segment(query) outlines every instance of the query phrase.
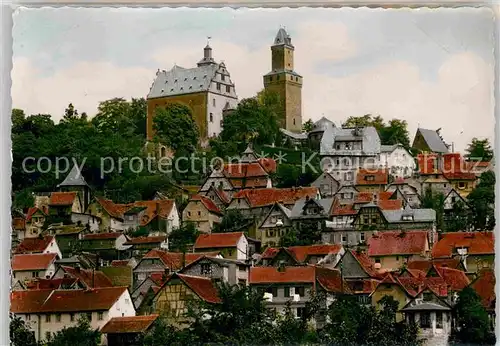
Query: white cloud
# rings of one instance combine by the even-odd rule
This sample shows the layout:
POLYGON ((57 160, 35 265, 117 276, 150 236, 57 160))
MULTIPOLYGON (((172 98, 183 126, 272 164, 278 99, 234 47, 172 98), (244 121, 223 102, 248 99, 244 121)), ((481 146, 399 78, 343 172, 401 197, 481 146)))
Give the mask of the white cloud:
MULTIPOLYGON (((342 77, 333 77, 319 72, 317 64, 348 59, 356 54, 356 44, 349 36, 345 25, 339 22, 302 23, 298 37, 292 37, 296 50, 295 68, 304 77, 303 96, 303 110, 304 120, 311 118, 315 121, 324 115, 339 124, 349 116, 358 116, 368 113, 380 114, 384 119, 400 118, 408 121, 412 137, 418 124, 425 128, 436 129, 442 126, 444 139, 455 144, 456 149, 463 150, 473 136, 493 138, 494 131, 493 100, 493 68, 472 52, 452 55, 440 66, 437 81, 431 82, 422 79, 417 66, 405 61, 387 61, 369 69, 342 77)), ((142 97, 147 95, 156 71, 143 67, 119 67, 110 63, 94 62, 77 62, 71 67, 58 70, 52 76, 43 76, 36 66, 36 62, 17 57, 14 61, 12 97, 15 107, 25 109, 27 113, 50 113, 57 119, 61 117, 68 103, 72 102, 78 110, 94 114, 99 101, 115 97, 142 97)), ((255 50, 225 41, 212 40, 213 57, 218 61, 224 60, 234 82, 240 99, 252 96, 263 87, 262 76, 271 69, 270 46, 274 37, 270 37, 266 44, 255 50)), ((202 58, 203 48, 186 41, 183 45, 153 52, 152 57, 161 69, 170 69, 174 63, 184 67, 192 67, 202 58)))

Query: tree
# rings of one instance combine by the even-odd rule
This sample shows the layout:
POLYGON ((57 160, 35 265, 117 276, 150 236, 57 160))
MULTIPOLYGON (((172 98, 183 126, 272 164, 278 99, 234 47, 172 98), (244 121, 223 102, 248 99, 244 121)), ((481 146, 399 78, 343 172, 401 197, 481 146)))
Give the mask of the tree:
POLYGON ((22 131, 23 127, 26 117, 24 111, 24 110, 13 108, 11 113, 12 129, 12 133, 18 133, 22 131))
POLYGON ((444 230, 444 203, 445 197, 443 193, 434 191, 429 187, 424 193, 422 200, 422 208, 434 209, 436 213, 436 226, 438 230, 444 230))
POLYGON ((230 209, 225 212, 220 223, 216 224, 212 232, 219 233, 245 231, 247 230, 249 225, 251 222, 244 217, 239 209, 230 209))
POLYGON ((481 299, 475 291, 470 287, 466 287, 459 293, 457 302, 453 310, 454 315, 456 319, 456 327, 453 331, 453 340, 467 344, 482 345, 486 344, 491 345, 495 345, 495 337, 494 333, 490 331, 489 324, 489 320, 487 312, 481 303, 481 299))
POLYGON ((76 326, 70 327, 66 327, 59 331, 48 341, 47 346, 67 346, 71 345, 76 346, 96 346, 100 345, 101 334, 98 329, 93 330, 87 318, 80 318, 76 326))
POLYGON ((312 119, 308 119, 303 125, 303 132, 305 132, 307 133, 312 131, 314 126, 314 121, 313 123, 312 119))
POLYGON ((132 118, 130 117, 131 109, 131 104, 122 98, 114 98, 112 99, 100 102, 98 106, 98 112, 92 120, 92 122, 97 129, 102 132, 118 132, 126 136, 130 136, 135 132, 136 128, 132 118))
POLYGON ((285 233, 285 235, 281 237, 280 242, 280 246, 284 247, 312 245, 321 242, 321 233, 324 226, 323 221, 319 224, 317 220, 313 221, 304 221, 299 223, 295 225, 285 233))
POLYGON ((495 174, 491 171, 487 171, 481 175, 479 184, 477 185, 467 197, 467 201, 471 208, 472 220, 472 227, 476 230, 493 230, 496 224, 494 211, 495 207, 495 174))
POLYGON ((155 321, 153 327, 148 330, 143 336, 141 345, 146 346, 154 346, 177 345, 187 345, 186 340, 184 333, 168 323, 166 317, 167 316, 159 316, 155 321))
POLYGON ((244 345, 257 345, 272 344, 271 340, 274 332, 273 325, 275 314, 272 310, 267 308, 261 291, 245 285, 232 285, 222 282, 218 287, 218 295, 221 301, 218 305, 199 300, 194 301, 186 316, 194 322, 186 329, 192 344, 221 344, 244 345))
POLYGON ((452 209, 446 217, 444 224, 446 232, 450 232, 469 231, 472 226, 472 216, 468 207, 462 201, 458 201, 453 204, 452 209))
POLYGON ((78 111, 71 102, 65 110, 65 113, 62 120, 60 121, 68 123, 78 119, 78 111))
POLYGON ((189 152, 193 152, 198 144, 199 134, 197 126, 192 116, 191 110, 186 106, 176 103, 167 105, 165 108, 156 108, 153 120, 153 128, 155 132, 155 136, 157 141, 165 144, 174 151, 181 150, 185 150, 189 152))
POLYGON ((12 314, 10 316, 10 326, 9 330, 10 338, 10 346, 39 346, 39 344, 35 338, 34 332, 29 329, 24 321, 19 317, 12 314))
POLYGON ((181 227, 172 231, 169 236, 169 249, 179 251, 185 253, 189 245, 194 244, 199 234, 199 232, 196 228, 194 223, 190 222, 184 222, 181 227))
POLYGON ((473 138, 471 143, 468 146, 465 157, 469 160, 489 161, 493 158, 494 154, 488 139, 487 138, 483 139, 473 138))

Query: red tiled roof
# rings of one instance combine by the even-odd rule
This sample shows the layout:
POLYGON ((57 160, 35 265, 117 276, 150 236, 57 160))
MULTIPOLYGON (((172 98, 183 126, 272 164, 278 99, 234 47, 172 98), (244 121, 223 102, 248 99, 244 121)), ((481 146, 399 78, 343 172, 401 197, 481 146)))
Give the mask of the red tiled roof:
POLYGON ((275 173, 277 168, 277 164, 275 160, 270 158, 259 158, 257 161, 264 169, 267 173, 275 173))
MULTIPOLYGON (((183 257, 183 253, 168 252, 154 249, 148 252, 143 258, 159 258, 164 264, 168 268, 172 270, 177 270, 182 268, 183 257)), ((215 257, 220 253, 216 252, 210 252, 206 253, 185 253, 185 266, 203 256, 211 257, 215 257)))
POLYGON ((403 208, 402 200, 398 199, 394 199, 396 200, 378 200, 377 204, 381 210, 399 210, 403 208))
POLYGON ((368 256, 406 255, 413 254, 423 254, 425 251, 428 244, 427 231, 406 231, 402 232, 398 231, 383 231, 369 238, 368 243, 368 256))
POLYGON ((261 256, 261 259, 270 259, 274 258, 274 256, 278 253, 280 249, 278 248, 268 247, 261 256))
POLYGON ((280 202, 286 205, 291 204, 295 204, 296 201, 302 198, 308 197, 313 198, 318 194, 318 189, 315 187, 296 187, 292 188, 275 188, 253 189, 247 189, 237 192, 233 197, 233 199, 242 198, 246 198, 251 207, 261 207, 276 204, 274 203, 280 202))
POLYGON ((318 245, 302 246, 298 246, 288 247, 287 250, 291 252, 299 262, 303 262, 310 256, 325 256, 329 254, 337 254, 342 248, 342 246, 338 244, 320 244, 318 245))
POLYGON ((139 333, 147 331, 152 325, 159 315, 154 314, 152 315, 133 316, 123 317, 113 317, 101 328, 100 332, 104 334, 116 334, 135 333, 139 333))
POLYGON ((190 198, 190 201, 200 201, 205 207, 208 211, 217 214, 221 215, 222 213, 215 203, 209 198, 201 195, 195 195, 190 198))
POLYGON ((251 267, 249 275, 249 284, 254 284, 286 283, 314 283, 315 279, 315 266, 287 266, 283 271, 279 271, 277 267, 251 267))
POLYGON ((101 206, 110 216, 114 218, 121 219, 123 218, 123 214, 126 210, 130 208, 130 204, 124 205, 126 204, 116 204, 112 201, 108 199, 96 198, 97 201, 101 206))
POLYGON ((129 260, 114 260, 111 262, 111 266, 115 267, 119 267, 126 266, 129 264, 129 260))
POLYGON ((444 177, 449 180, 474 180, 476 179, 476 175, 475 174, 471 172, 467 172, 463 171, 464 172, 454 172, 444 173, 444 177))
POLYGON ((468 286, 470 282, 466 274, 461 270, 444 267, 437 267, 436 269, 440 275, 452 291, 459 291, 468 286))
POLYGON ((25 238, 18 246, 15 250, 15 254, 28 253, 40 253, 46 250, 47 248, 54 239, 54 236, 45 236, 41 238, 40 237, 34 238, 25 238))
POLYGON ((13 271, 46 270, 57 258, 57 254, 53 253, 38 253, 36 254, 17 254, 13 256, 11 262, 11 266, 13 271))
POLYGON ((365 271, 369 276, 379 278, 383 274, 380 274, 374 267, 375 263, 366 253, 355 251, 357 250, 351 250, 350 249, 351 253, 365 271))
POLYGON ((214 189, 214 190, 221 201, 226 205, 228 205, 230 202, 230 198, 226 193, 226 192, 221 189, 215 188, 214 189))
POLYGON ((447 267, 455 269, 459 268, 460 262, 460 258, 451 258, 449 259, 443 259, 421 260, 412 260, 407 263, 407 267, 410 269, 416 269, 422 271, 426 273, 433 265, 437 267, 447 267))
POLYGON ((166 236, 147 236, 142 237, 130 238, 126 243, 125 241, 124 245, 130 245, 145 244, 156 243, 160 243, 166 240, 166 236))
POLYGON ((224 165, 223 174, 227 177, 232 179, 236 178, 240 178, 240 179, 244 178, 261 177, 266 177, 269 175, 264 168, 260 163, 256 162, 250 163, 244 163, 226 164, 224 165))
POLYGON ((388 182, 388 178, 389 174, 387 169, 359 169, 356 178, 356 185, 386 185, 388 182), (374 176, 373 180, 366 180, 370 176, 374 176))
POLYGON ((342 206, 337 203, 338 204, 334 205, 332 212, 332 216, 352 215, 355 215, 359 212, 355 209, 354 208, 354 204, 349 204, 342 206))
POLYGON ((222 302, 218 295, 218 291, 213 282, 210 278, 193 276, 182 274, 176 274, 184 283, 202 299, 207 302, 212 303, 217 303, 222 302))
POLYGON ((132 204, 131 208, 136 207, 146 207, 144 214, 141 219, 141 226, 145 226, 148 224, 158 216, 162 218, 167 218, 170 214, 173 208, 175 201, 172 199, 166 199, 164 200, 141 201, 137 201, 132 204))
POLYGON ((42 209, 35 207, 30 207, 26 215, 26 221, 30 221, 32 217, 36 212, 40 212, 44 215, 46 215, 48 211, 46 208, 42 208, 42 209))
POLYGON ((122 235, 124 233, 118 232, 109 232, 107 233, 103 233, 87 234, 83 236, 83 240, 87 240, 104 239, 116 239, 122 235))
POLYGON ((122 295, 127 291, 127 287, 107 287, 88 290, 37 290, 17 291, 11 292, 11 307, 10 311, 14 313, 52 313, 73 312, 96 311, 104 311, 109 310, 122 295))
POLYGON ((243 232, 233 232, 229 233, 220 233, 202 234, 198 236, 194 245, 194 249, 211 248, 221 248, 236 247, 241 237, 244 236, 243 232))
POLYGON ((65 273, 66 273, 72 277, 79 279, 82 282, 89 288, 96 288, 109 287, 113 286, 111 281, 102 271, 86 269, 80 269, 67 266, 61 266, 65 273))
POLYGON ((494 254, 494 239, 493 232, 450 232, 441 234, 438 241, 434 246, 432 250, 432 254, 433 258, 450 258, 456 254, 455 248, 467 247, 468 249, 467 253, 470 255, 494 254))
POLYGON ((419 154, 417 155, 417 159, 419 171, 420 174, 437 174, 441 171, 437 168, 439 167, 434 167, 436 162, 435 160, 438 158, 438 155, 433 153, 428 153, 424 154, 419 154))
POLYGON ((14 230, 24 230, 26 226, 26 223, 24 218, 22 217, 13 217, 12 220, 12 226, 14 230))
POLYGON ((62 206, 72 205, 76 197, 77 193, 75 192, 52 192, 50 196, 49 205, 53 205, 62 206))
POLYGON ((335 269, 331 269, 318 267, 312 267, 315 269, 317 281, 326 291, 339 293, 340 292, 347 293, 351 293, 351 290, 349 286, 346 281, 342 279, 342 276, 339 270, 335 269))
POLYGON ((496 296, 495 291, 495 287, 496 281, 494 271, 490 269, 484 269, 479 272, 479 278, 475 279, 471 286, 477 293, 481 298, 483 306, 487 309, 495 309, 495 304, 494 304, 496 296))
POLYGON ((169 277, 170 276, 166 276, 164 272, 154 272, 156 273, 151 273, 149 276, 155 283, 158 286, 162 286, 164 283, 169 277))
POLYGON ((60 286, 70 286, 76 283, 79 280, 75 278, 61 278, 49 279, 37 278, 30 281, 25 285, 27 289, 35 289, 39 290, 44 289, 55 289, 64 288, 60 286))

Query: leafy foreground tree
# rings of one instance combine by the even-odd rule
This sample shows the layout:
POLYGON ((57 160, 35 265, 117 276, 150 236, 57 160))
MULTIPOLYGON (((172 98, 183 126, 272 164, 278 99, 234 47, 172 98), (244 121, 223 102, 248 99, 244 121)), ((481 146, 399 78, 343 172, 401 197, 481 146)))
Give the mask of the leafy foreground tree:
POLYGON ((321 227, 317 221, 305 221, 294 226, 286 232, 284 236, 281 237, 280 242, 280 246, 284 247, 297 246, 303 246, 316 244, 321 241, 321 232, 323 228, 324 224, 323 222, 321 227))
POLYGON ((422 208, 428 208, 436 210, 436 225, 438 230, 443 230, 444 226, 444 206, 445 196, 440 192, 435 192, 430 187, 424 193, 422 200, 422 208))
POLYGON ((215 229, 211 232, 217 233, 234 232, 247 231, 249 226, 251 225, 252 221, 244 217, 240 210, 236 209, 230 209, 225 212, 220 223, 215 225, 215 229))
POLYGON ((187 252, 189 245, 194 244, 197 238, 200 233, 196 228, 194 223, 189 222, 187 223, 183 223, 181 227, 172 231, 169 236, 169 247, 172 251, 187 252))
POLYGON ((303 132, 308 132, 312 131, 314 126, 314 121, 313 123, 312 119, 310 119, 306 121, 303 125, 303 132))
POLYGON ((494 154, 488 139, 487 138, 483 139, 473 138, 466 151, 467 152, 465 156, 468 160, 472 160, 489 161, 493 158, 494 154))
POLYGON ((470 345, 495 345, 496 341, 494 332, 490 330, 488 314, 487 312, 481 303, 481 299, 471 287, 467 287, 460 292, 458 298, 457 302, 454 308, 454 313, 456 320, 456 327, 452 334, 452 339, 455 345, 459 345, 463 344, 470 345))
POLYGON ((323 343, 330 345, 391 345, 396 346, 398 345, 417 346, 422 344, 422 340, 419 340, 417 335, 418 330, 415 324, 409 325, 403 321, 401 322, 396 322, 396 313, 398 304, 392 297, 386 296, 378 303, 382 306, 379 312, 372 306, 368 306, 360 305, 356 298, 351 295, 342 295, 329 307, 328 314, 329 320, 322 332, 321 338, 323 343))
POLYGON ((96 346, 100 345, 101 334, 98 329, 94 330, 92 329, 89 322, 86 318, 80 318, 76 326, 70 327, 66 327, 59 331, 47 342, 47 346, 96 346))
POLYGON ((12 313, 10 316, 10 346, 39 346, 39 344, 36 340, 33 332, 28 328, 23 320, 19 317, 15 316, 12 313))
POLYGON ((188 107, 180 104, 173 103, 168 105, 164 108, 156 108, 153 120, 153 128, 155 132, 156 140, 167 145, 175 151, 179 150, 184 151, 193 152, 197 146, 199 138, 199 130, 188 107))
POLYGON ((495 175, 493 171, 483 172, 480 178, 480 182, 467 197, 468 202, 471 207, 472 215, 472 227, 476 230, 493 230, 495 226, 495 215, 494 211, 495 207, 495 175))

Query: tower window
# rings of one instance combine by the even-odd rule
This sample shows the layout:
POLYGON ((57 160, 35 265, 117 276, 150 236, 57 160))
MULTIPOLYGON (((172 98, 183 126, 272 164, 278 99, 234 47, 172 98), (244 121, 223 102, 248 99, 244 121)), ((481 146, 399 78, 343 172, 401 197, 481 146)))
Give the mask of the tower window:
POLYGON ((294 78, 297 80, 295 81, 298 81, 298 77, 294 78))
POLYGON ((290 80, 294 81, 293 80, 293 76, 290 76, 290 80))
POLYGON ((271 75, 269 78, 269 81, 272 81, 273 79, 273 77, 271 75))
POLYGON ((217 106, 216 105, 216 100, 217 99, 213 98, 213 107, 217 106))
POLYGON ((280 80, 280 76, 278 74, 277 76, 277 80, 280 80))
POLYGON ((224 81, 225 81, 225 75, 222 74, 221 76, 221 80, 224 81))
POLYGON ((210 114, 209 118, 211 123, 213 122, 213 113, 210 113, 210 114))
POLYGON ((231 92, 231 88, 228 84, 226 87, 226 92, 229 92, 227 93, 231 92))
POLYGON ((297 124, 296 123, 295 119, 293 119, 293 125, 297 124))
POLYGON ((221 84, 219 83, 217 83, 217 90, 220 91, 221 89, 221 84))

